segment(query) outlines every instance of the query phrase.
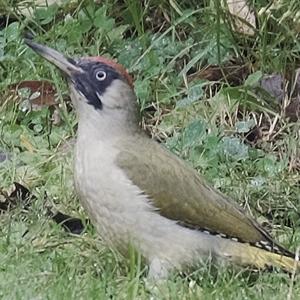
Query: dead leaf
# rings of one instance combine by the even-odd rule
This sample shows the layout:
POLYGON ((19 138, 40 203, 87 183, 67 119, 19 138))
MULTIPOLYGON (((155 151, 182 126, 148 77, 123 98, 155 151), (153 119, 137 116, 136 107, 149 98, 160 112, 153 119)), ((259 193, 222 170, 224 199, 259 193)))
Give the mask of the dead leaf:
POLYGON ((21 184, 16 182, 14 182, 15 189, 8 195, 5 191, 0 190, 0 194, 4 197, 4 201, 0 201, 0 213, 3 212, 8 211, 14 208, 18 205, 22 205, 26 210, 30 205, 30 201, 35 197, 33 196, 32 196, 27 188, 21 184))
MULTIPOLYGON (((85 229, 85 227, 81 219, 72 217, 68 215, 62 213, 58 211, 58 212, 54 214, 50 211, 49 210, 49 215, 50 213, 52 219, 58 224, 62 226, 66 231, 75 234, 81 234, 85 229)), ((86 220, 87 225, 89 222, 90 224, 89 220, 86 220)))
POLYGON ((60 125, 61 120, 58 107, 56 90, 54 86, 49 82, 44 80, 40 81, 36 80, 29 81, 23 81, 10 85, 8 89, 8 94, 6 98, 10 98, 11 100, 19 103, 20 108, 22 111, 39 110, 45 107, 49 107, 52 114, 52 120, 54 125, 60 125))
MULTIPOLYGON (((32 203, 36 198, 25 186, 19 183, 15 182, 14 183, 15 188, 10 194, 0 189, 0 194, 4 199, 4 201, 0 201, 0 213, 8 212, 13 209, 19 205, 23 206, 23 209, 27 211, 30 207, 32 203)), ((68 232, 75 234, 80 234, 84 231, 85 227, 83 222, 79 218, 75 218, 57 211, 54 213, 54 209, 48 205, 47 209, 47 213, 56 223, 60 225, 68 232)), ((85 224, 89 224, 91 222, 86 219, 85 224)))
POLYGON ((245 134, 245 138, 250 144, 254 145, 260 140, 262 136, 261 129, 256 125, 255 127, 250 130, 250 131, 245 134))
POLYGON ((232 15, 233 19, 234 30, 240 33, 252 36, 255 32, 256 24, 256 20, 254 11, 251 9, 246 0, 225 0, 226 4, 223 6, 228 7, 228 9, 230 14, 232 15))
POLYGON ((277 99, 280 104, 284 99, 286 93, 285 88, 286 81, 282 75, 280 74, 272 74, 270 75, 265 75, 261 78, 260 82, 260 86, 276 99, 277 99))
POLYGON ((61 6, 62 5, 64 1, 62 0, 33 0, 35 1, 31 1, 31 3, 27 3, 25 0, 25 3, 21 2, 20 3, 17 7, 17 13, 27 17, 33 17, 35 9, 41 8, 45 8, 50 6, 54 4, 61 6))
POLYGON ((9 86, 9 91, 21 102, 28 101, 31 109, 37 109, 40 107, 45 107, 53 106, 57 104, 56 99, 56 90, 54 86, 50 82, 46 81, 31 80, 29 81, 22 81, 18 83, 13 84, 9 86))
POLYGON ((223 66, 213 65, 209 65, 195 73, 189 76, 188 80, 191 81, 195 79, 203 79, 216 82, 223 81, 228 82, 232 86, 236 86, 241 85, 248 76, 250 72, 249 69, 249 65, 241 64, 234 62, 233 63, 229 63, 223 66))
POLYGON ((285 117, 289 118, 290 122, 297 122, 300 117, 300 79, 299 70, 296 70, 294 80, 285 78, 283 75, 279 74, 264 75, 260 81, 260 86, 279 102, 278 103, 282 105, 282 108, 284 112, 285 117), (293 85, 291 81, 295 81, 293 85))

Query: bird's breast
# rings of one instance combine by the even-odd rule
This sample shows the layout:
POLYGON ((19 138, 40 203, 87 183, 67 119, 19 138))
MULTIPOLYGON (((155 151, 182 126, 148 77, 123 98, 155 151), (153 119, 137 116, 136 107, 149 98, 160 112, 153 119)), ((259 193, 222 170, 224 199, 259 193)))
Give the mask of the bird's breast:
POLYGON ((78 196, 101 236, 110 242, 114 244, 121 241, 128 241, 137 222, 136 215, 137 209, 142 212, 147 211, 149 205, 146 200, 140 198, 142 193, 137 187, 133 185, 124 173, 118 167, 115 162, 117 151, 112 147, 107 148, 107 145, 95 144, 77 143, 75 151, 75 184, 78 196))
POLYGON ((101 143, 82 143, 78 142, 76 146, 75 155, 75 183, 77 191, 83 202, 91 202, 94 208, 99 206, 104 207, 114 199, 117 177, 114 181, 114 173, 115 169, 114 162, 116 154, 113 149, 106 149, 105 145, 101 145, 101 143))

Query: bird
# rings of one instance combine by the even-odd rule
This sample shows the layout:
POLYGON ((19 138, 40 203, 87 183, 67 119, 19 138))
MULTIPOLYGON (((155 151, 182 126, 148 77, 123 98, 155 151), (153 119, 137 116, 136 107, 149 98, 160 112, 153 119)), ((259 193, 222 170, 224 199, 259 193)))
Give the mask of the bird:
POLYGON ((34 51, 60 69, 66 78, 70 92, 70 96, 78 118, 77 137, 74 152, 74 181, 77 194, 99 235, 107 245, 126 255, 130 246, 134 247, 144 259, 148 268, 148 277, 155 280, 167 278, 171 272, 184 270, 206 262, 210 258, 247 268, 258 270, 271 269, 279 269, 291 273, 300 271, 300 264, 294 254, 276 242, 271 236, 255 219, 250 216, 232 199, 226 196, 213 187, 194 169, 164 146, 149 137, 140 127, 140 113, 132 78, 124 67, 113 60, 102 56, 75 58, 71 58, 49 47, 35 42, 31 39, 25 39, 25 43, 34 51))

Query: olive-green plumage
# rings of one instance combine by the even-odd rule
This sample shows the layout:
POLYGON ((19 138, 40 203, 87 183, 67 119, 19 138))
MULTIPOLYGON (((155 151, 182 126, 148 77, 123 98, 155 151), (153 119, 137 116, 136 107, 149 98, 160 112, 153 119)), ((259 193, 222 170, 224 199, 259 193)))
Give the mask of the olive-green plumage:
POLYGON ((276 246, 281 249, 282 253, 291 254, 291 253, 275 243, 271 236, 252 218, 248 217, 246 213, 235 203, 230 199, 209 185, 204 178, 199 175, 193 168, 163 147, 141 134, 139 134, 130 138, 120 142, 120 152, 117 158, 117 163, 126 173, 133 183, 141 188, 150 198, 160 214, 166 217, 178 221, 181 225, 201 230, 207 230, 213 233, 220 233, 232 238, 236 238, 241 241, 253 244, 263 241, 268 242, 270 247, 276 246))

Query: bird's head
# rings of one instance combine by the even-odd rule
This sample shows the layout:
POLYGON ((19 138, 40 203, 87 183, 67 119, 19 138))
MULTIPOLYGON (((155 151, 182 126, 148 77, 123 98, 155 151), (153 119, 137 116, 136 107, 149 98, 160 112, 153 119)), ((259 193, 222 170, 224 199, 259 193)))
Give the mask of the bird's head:
POLYGON ((123 66, 110 59, 103 57, 87 57, 76 59, 69 58, 55 50, 27 39, 26 38, 25 43, 36 52, 59 68, 64 74, 67 79, 71 93, 71 98, 79 116, 79 119, 104 119, 108 126, 118 125, 123 126, 134 121, 136 124, 138 112, 136 98, 133 89, 133 83, 132 79, 123 66))

